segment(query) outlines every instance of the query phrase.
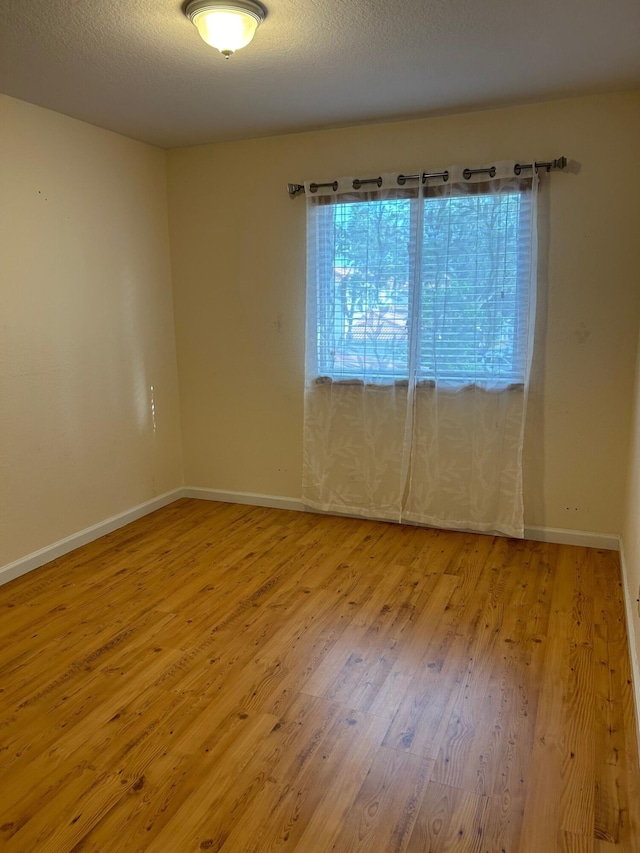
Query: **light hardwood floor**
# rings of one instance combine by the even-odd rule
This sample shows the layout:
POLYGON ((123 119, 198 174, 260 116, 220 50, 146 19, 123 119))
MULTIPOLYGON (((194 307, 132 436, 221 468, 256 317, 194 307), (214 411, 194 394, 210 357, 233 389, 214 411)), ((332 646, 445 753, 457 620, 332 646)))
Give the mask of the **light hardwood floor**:
POLYGON ((640 849, 640 781, 618 559, 614 553, 235 505, 183 500, 0 588, 0 849, 25 853, 139 851, 162 853, 268 851, 406 853, 629 853, 640 849))

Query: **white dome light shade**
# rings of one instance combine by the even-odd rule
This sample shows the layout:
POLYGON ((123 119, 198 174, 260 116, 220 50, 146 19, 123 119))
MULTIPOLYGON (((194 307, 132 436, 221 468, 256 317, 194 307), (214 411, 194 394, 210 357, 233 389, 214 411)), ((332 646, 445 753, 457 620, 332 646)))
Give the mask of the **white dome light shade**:
POLYGON ((208 44, 216 48, 228 58, 233 52, 248 45, 253 38, 255 31, 266 15, 264 8, 251 0, 197 0, 193 0, 186 7, 185 13, 197 28, 203 40, 208 44))

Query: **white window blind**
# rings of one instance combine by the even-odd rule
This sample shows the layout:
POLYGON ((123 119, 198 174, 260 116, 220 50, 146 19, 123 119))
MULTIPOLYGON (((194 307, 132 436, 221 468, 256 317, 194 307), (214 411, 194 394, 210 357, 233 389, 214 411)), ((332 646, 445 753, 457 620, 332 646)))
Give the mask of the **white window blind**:
POLYGON ((309 274, 315 278, 316 319, 309 330, 315 334, 316 374, 319 378, 380 384, 408 380, 460 387, 471 384, 501 387, 524 382, 526 372, 531 245, 530 184, 525 180, 505 191, 495 191, 492 184, 472 184, 466 187, 417 190, 401 189, 372 194, 328 197, 311 207, 309 223, 309 274))

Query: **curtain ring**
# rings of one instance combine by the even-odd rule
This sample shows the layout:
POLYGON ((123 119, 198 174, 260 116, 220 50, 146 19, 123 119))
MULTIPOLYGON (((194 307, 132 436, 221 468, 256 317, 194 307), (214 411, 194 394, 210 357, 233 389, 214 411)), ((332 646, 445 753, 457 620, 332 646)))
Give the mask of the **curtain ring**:
POLYGON ((377 178, 365 179, 359 179, 357 178, 353 180, 352 185, 354 189, 359 189, 365 184, 371 184, 375 183, 378 187, 382 187, 383 180, 381 176, 377 178))

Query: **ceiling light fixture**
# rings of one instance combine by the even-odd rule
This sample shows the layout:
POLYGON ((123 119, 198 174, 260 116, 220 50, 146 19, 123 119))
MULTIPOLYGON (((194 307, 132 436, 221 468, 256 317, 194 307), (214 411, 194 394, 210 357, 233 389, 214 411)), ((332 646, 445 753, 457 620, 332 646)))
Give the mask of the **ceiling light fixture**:
POLYGON ((252 0, 191 0, 186 7, 185 14, 197 28, 203 40, 208 44, 216 48, 227 58, 237 50, 249 44, 253 38, 257 28, 266 16, 266 11, 261 4, 252 0))

